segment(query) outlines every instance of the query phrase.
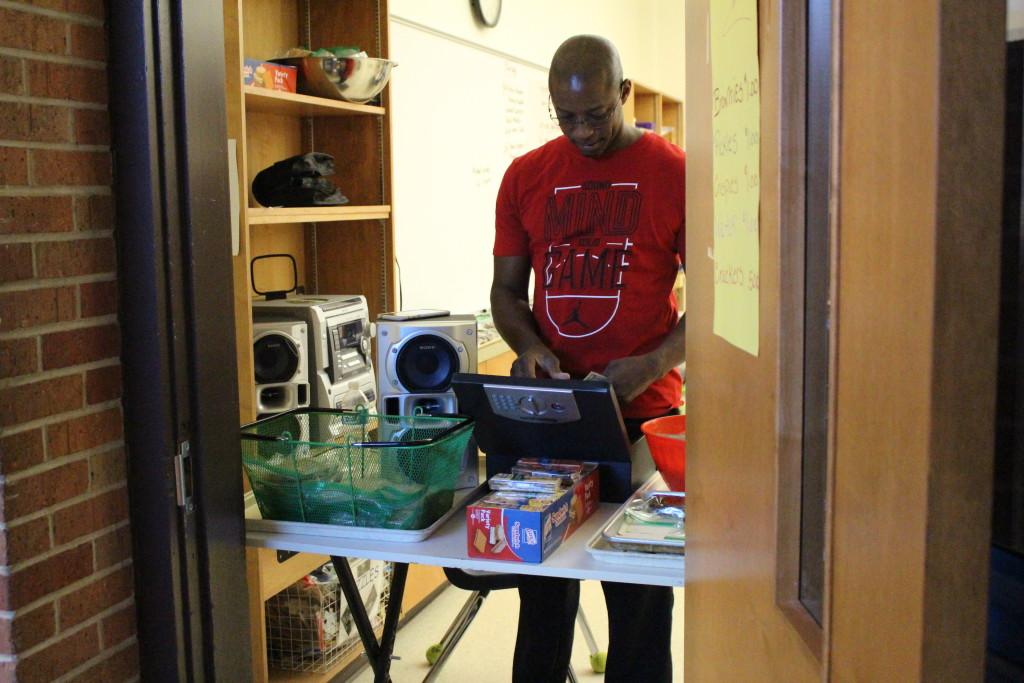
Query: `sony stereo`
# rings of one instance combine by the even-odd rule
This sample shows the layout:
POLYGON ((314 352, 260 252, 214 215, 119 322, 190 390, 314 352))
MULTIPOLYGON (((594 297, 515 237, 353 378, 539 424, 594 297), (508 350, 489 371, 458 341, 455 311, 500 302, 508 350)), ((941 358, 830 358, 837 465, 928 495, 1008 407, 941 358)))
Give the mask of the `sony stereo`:
POLYGON ((443 414, 457 414, 457 400, 451 388, 451 380, 456 373, 475 372, 477 365, 477 323, 474 315, 444 315, 438 317, 403 319, 403 313, 381 315, 376 322, 379 405, 379 412, 386 415, 443 414))

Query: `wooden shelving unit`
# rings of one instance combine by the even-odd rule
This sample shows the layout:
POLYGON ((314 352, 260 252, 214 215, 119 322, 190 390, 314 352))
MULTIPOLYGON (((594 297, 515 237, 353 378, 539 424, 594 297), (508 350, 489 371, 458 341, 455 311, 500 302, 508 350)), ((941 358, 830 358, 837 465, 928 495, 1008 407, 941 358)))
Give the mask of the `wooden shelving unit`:
MULTIPOLYGON (((358 45, 373 56, 388 56, 388 0, 346 0, 342 2, 320 2, 313 0, 223 0, 225 27, 225 60, 228 136, 236 140, 239 202, 238 251, 233 260, 235 321, 241 425, 256 419, 253 363, 250 260, 257 255, 286 252, 296 258, 299 282, 308 293, 365 295, 371 319, 394 306, 397 287, 393 265, 394 229, 391 205, 391 143, 388 87, 371 105, 243 86, 241 76, 244 58, 269 59, 295 46, 358 45), (338 173, 330 178, 351 202, 343 207, 261 208, 248 191, 257 172, 282 159, 313 150, 333 155, 338 173)), ((257 681, 327 681, 361 655, 360 646, 325 673, 303 674, 267 670, 264 601, 328 560, 324 556, 299 554, 280 562, 275 551, 250 548, 247 552, 247 578, 250 602, 253 679, 257 681)), ((435 569, 411 566, 407 581, 418 600, 432 594, 445 579, 435 569)), ((291 279, 290 266, 269 266, 260 270, 261 289, 286 288, 291 279)), ((416 607, 408 597, 403 603, 404 610, 416 607)))
POLYGON ((243 86, 246 111, 305 117, 321 117, 363 115, 385 115, 385 108, 378 106, 352 103, 301 94, 275 91, 249 86, 243 86))
POLYGON ((634 81, 632 94, 624 106, 626 122, 653 124, 653 131, 672 143, 684 148, 685 141, 683 123, 683 102, 634 81))
POLYGON ((386 205, 372 206, 345 206, 338 207, 267 208, 250 208, 247 212, 249 226, 259 225, 332 222, 363 220, 385 220, 390 217, 391 207, 386 205))

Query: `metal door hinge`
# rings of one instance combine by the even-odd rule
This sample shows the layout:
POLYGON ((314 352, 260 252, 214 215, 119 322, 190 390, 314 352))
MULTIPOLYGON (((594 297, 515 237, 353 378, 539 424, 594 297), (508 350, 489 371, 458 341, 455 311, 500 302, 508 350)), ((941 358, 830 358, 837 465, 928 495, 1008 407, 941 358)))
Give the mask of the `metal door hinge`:
POLYGON ((178 451, 174 459, 174 465, 177 505, 187 512, 192 512, 194 508, 192 480, 192 466, 190 452, 190 444, 187 440, 179 444, 178 451))

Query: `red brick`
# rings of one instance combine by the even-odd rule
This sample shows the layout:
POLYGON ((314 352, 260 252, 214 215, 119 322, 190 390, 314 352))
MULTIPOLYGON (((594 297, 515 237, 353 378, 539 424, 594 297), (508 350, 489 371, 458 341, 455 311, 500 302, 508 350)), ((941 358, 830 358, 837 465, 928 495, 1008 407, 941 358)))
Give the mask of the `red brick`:
POLYGON ((88 25, 73 23, 69 26, 71 39, 70 52, 72 56, 99 61, 107 61, 107 52, 106 29, 101 25, 88 25))
POLYGON ((19 148, 0 147, 0 185, 24 185, 28 183, 27 150, 19 148))
POLYGON ((62 186, 71 185, 100 186, 111 184, 111 160, 110 153, 105 151, 91 151, 36 149, 32 151, 33 161, 32 184, 45 186, 54 185, 62 186))
MULTIPOLYGON (((11 603, 10 584, 10 580, 8 576, 0 574, 0 610, 10 610, 11 603)), ((0 678, 0 682, 4 679, 0 678)))
POLYGON ((51 548, 49 519, 44 517, 31 520, 24 523, 10 526, 8 540, 9 545, 8 556, 8 564, 15 564, 27 561, 47 551, 51 548))
POLYGON ((17 665, 18 683, 49 683, 96 657, 100 652, 98 626, 93 624, 19 661, 17 665))
POLYGON ((47 424, 46 429, 47 455, 50 460, 121 440, 123 435, 123 425, 121 412, 119 406, 104 411, 75 418, 59 423, 47 424))
POLYGON ((104 648, 108 649, 120 643, 136 634, 135 613, 135 606, 129 606, 104 618, 101 622, 102 643, 104 648))
POLYGON ((89 230, 112 230, 115 226, 115 217, 112 195, 91 195, 76 198, 75 208, 76 220, 76 229, 80 231, 89 230))
POLYGON ((0 438, 0 473, 6 476, 44 462, 45 458, 45 453, 43 445, 43 432, 42 427, 1 437, 0 438))
POLYGON ((81 408, 83 404, 83 377, 79 375, 61 377, 0 389, 0 427, 11 426, 81 408))
MULTIPOLYGON (((86 403, 90 405, 110 401, 121 397, 123 384, 122 385, 121 365, 113 365, 86 371, 86 403)), ((2 351, 0 351, 0 358, 2 358, 2 351)))
POLYGON ((37 277, 44 278, 66 277, 114 272, 116 268, 115 244, 111 237, 45 242, 36 244, 36 257, 37 277))
POLYGON ((133 586, 131 566, 118 570, 61 598, 58 603, 61 631, 67 630, 131 597, 133 586))
POLYGON ((48 324, 73 320, 75 316, 75 288, 70 286, 7 292, 0 292, 0 332, 22 329, 48 324))
POLYGON ((127 488, 120 488, 53 512, 54 545, 61 546, 83 536, 100 530, 128 519, 128 509, 127 488))
POLYGON ((12 640, 11 634, 13 626, 12 627, 11 617, 0 615, 0 654, 9 655, 14 654, 15 650, 12 640))
POLYGON ((54 603, 47 603, 27 613, 19 614, 15 617, 12 634, 13 643, 16 651, 21 652, 28 650, 56 634, 56 623, 54 603))
POLYGON ((96 18, 106 18, 106 3, 102 0, 67 0, 66 4, 68 12, 86 15, 96 18))
POLYGON ((31 197, 0 197, 0 234, 16 234, 58 232, 69 232, 75 229, 72 210, 72 196, 33 196, 31 197))
POLYGON ((0 45, 7 47, 59 55, 67 54, 67 24, 59 19, 44 15, 19 11, 0 7, 0 45))
POLYGON ((91 489, 100 490, 116 484, 123 484, 127 479, 126 459, 124 450, 120 448, 90 456, 90 469, 91 489))
POLYGON ((28 0, 28 4, 35 6, 62 12, 85 15, 96 18, 105 18, 105 3, 101 0, 28 0))
POLYGON ((6 513, 8 522, 30 513, 46 509, 64 501, 83 494, 88 490, 88 464, 84 461, 76 461, 27 477, 6 483, 6 513))
POLYGON ((91 543, 84 543, 76 547, 57 554, 39 562, 23 567, 12 574, 9 578, 11 608, 16 609, 40 599, 58 589, 76 582, 93 573, 93 559, 91 543))
POLYGON ((74 65, 37 61, 27 61, 29 95, 36 97, 102 104, 107 103, 107 75, 105 69, 74 65))
POLYGON ((40 142, 71 142, 71 113, 68 108, 62 107, 11 102, 0 102, 0 139, 40 142))
POLYGON ((31 244, 26 243, 0 244, 0 284, 22 280, 31 279, 33 275, 32 254, 31 244))
POLYGON ((136 679, 139 673, 138 650, 136 646, 128 646, 111 655, 94 666, 75 676, 74 683, 109 683, 113 681, 126 681, 136 679))
POLYGON ((116 280, 100 282, 84 283, 80 285, 81 314, 82 318, 86 318, 116 313, 118 309, 118 292, 116 280))
POLYGON ((46 334, 42 338, 43 370, 58 369, 118 357, 120 353, 120 341, 119 328, 115 323, 102 326, 83 328, 46 334))
POLYGON ((39 371, 39 363, 37 355, 37 344, 35 338, 23 338, 19 339, 0 340, 0 379, 15 377, 33 373, 39 371))
POLYGON ((80 144, 105 145, 110 143, 109 115, 105 110, 77 109, 74 112, 74 140, 80 144))
POLYGON ((132 554, 131 528, 127 524, 97 538, 94 542, 95 548, 95 562, 97 571, 112 566, 130 558, 132 554))
POLYGON ((4 56, 0 58, 0 93, 19 95, 24 94, 24 68, 22 60, 12 57, 4 56))

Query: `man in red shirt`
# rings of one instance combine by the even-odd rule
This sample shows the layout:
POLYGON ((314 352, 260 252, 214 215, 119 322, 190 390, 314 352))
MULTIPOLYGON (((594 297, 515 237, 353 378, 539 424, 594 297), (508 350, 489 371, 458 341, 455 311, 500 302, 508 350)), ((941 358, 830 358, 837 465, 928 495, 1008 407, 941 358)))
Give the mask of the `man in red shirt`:
MULTIPOLYGON (((607 377, 619 397, 630 438, 637 439, 642 421, 676 411, 681 403, 681 376, 677 369, 685 359, 685 319, 679 317, 673 287, 685 254, 685 158, 682 150, 625 122, 622 107, 631 92, 632 82, 623 78, 618 54, 611 42, 596 36, 576 36, 565 41, 555 53, 548 77, 553 112, 564 135, 514 160, 503 178, 497 201, 491 306, 496 327, 517 354, 511 374, 524 377, 581 378, 593 370, 607 377), (535 277, 532 310, 527 289, 531 270, 535 277)), ((603 582, 610 632, 606 681, 671 681, 670 635, 673 594, 670 588, 603 582)), ((528 683, 565 682, 579 596, 579 581, 525 576, 520 579, 520 615, 512 681, 528 683)))

